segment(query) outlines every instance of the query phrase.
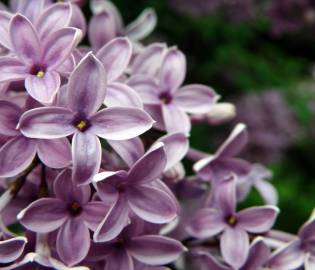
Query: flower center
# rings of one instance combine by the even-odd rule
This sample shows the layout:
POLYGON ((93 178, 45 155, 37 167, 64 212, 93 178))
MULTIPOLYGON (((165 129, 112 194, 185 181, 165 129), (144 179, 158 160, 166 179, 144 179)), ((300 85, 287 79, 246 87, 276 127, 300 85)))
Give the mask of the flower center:
POLYGON ((159 99, 160 99, 162 103, 167 104, 169 104, 172 100, 172 95, 168 92, 164 92, 159 95, 159 99))
POLYGON ((227 219, 227 223, 232 226, 235 226, 237 222, 237 218, 236 217, 232 215, 233 216, 229 216, 227 219))
POLYGON ((43 78, 45 75, 45 67, 44 67, 40 65, 33 65, 30 70, 30 74, 34 75, 39 78, 43 78))
POLYGON ((81 120, 76 126, 78 129, 82 131, 83 130, 87 127, 87 122, 83 120, 81 120))
POLYGON ((73 121, 73 125, 80 131, 83 132, 90 128, 91 124, 90 124, 89 120, 84 117, 79 115, 78 117, 77 115, 73 121))
POLYGON ((68 210, 72 216, 77 216, 82 212, 82 208, 78 202, 74 202, 70 204, 69 203, 68 210))

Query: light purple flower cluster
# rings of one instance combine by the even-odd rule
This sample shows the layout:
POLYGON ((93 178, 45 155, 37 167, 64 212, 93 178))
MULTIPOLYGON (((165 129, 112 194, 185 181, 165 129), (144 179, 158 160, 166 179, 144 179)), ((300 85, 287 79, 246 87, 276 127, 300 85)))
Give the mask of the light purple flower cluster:
POLYGON ((90 0, 93 15, 88 26, 80 7, 82 1, 68 1, 59 4, 49 0, 11 0, 10 8, 0 11, 0 175, 1 179, 0 214, 0 269, 153 270, 194 269, 190 262, 194 263, 197 269, 295 269, 305 264, 305 269, 313 269, 315 260, 315 217, 311 218, 295 236, 272 230, 278 213, 276 189, 265 179, 271 178, 269 171, 259 164, 252 164, 237 157, 248 142, 245 124, 238 124, 220 148, 211 155, 189 147, 189 135, 193 124, 204 122, 217 125, 231 119, 234 114, 234 106, 226 103, 218 103, 219 97, 211 87, 198 84, 185 85, 186 61, 184 54, 177 48, 161 43, 141 45, 140 40, 152 31, 156 23, 155 12, 150 9, 145 10, 136 21, 125 27, 117 8, 108 0, 90 0), (248 195, 254 186, 260 193, 267 205, 251 207, 238 211, 236 205, 248 195), (186 175, 183 159, 194 161, 194 175, 186 175), (85 34, 89 36, 90 46, 82 45, 85 34))

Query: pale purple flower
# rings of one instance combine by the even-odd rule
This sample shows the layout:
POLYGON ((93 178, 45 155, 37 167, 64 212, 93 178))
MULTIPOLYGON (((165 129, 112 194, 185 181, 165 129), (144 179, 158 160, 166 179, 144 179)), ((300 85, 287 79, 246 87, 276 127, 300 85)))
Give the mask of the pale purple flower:
POLYGON ((89 251, 90 243, 90 235, 89 228, 94 231, 108 210, 110 206, 98 201, 90 201, 91 191, 89 186, 77 186, 71 178, 71 170, 65 169, 56 179, 54 185, 54 191, 57 198, 43 198, 36 201, 31 204, 25 209, 19 213, 18 218, 23 226, 32 231, 39 233, 46 233, 58 230, 56 245, 57 252, 62 261, 71 266, 75 265, 84 259, 89 251))
POLYGON ((250 165, 247 161, 235 157, 242 151, 246 144, 248 140, 248 136, 245 124, 238 124, 234 129, 228 138, 214 154, 204 158, 199 161, 194 165, 194 169, 202 179, 207 180, 212 180, 216 181, 216 182, 229 176, 232 172, 238 175, 246 175, 250 170, 250 165))
POLYGON ((8 239, 4 239, 0 241, 0 263, 9 263, 14 261, 19 258, 22 254, 24 250, 24 248, 28 240, 24 237, 15 237, 8 239))
POLYGON ((90 22, 89 27, 89 39, 94 49, 97 50, 113 39, 119 36, 125 36, 129 38, 134 42, 137 42, 149 35, 153 31, 155 27, 157 22, 157 18, 154 10, 150 8, 145 9, 139 16, 135 21, 126 26, 124 26, 122 18, 120 13, 111 1, 105 0, 92 0, 90 3, 91 9, 94 14, 90 22))
POLYGON ((311 217, 299 230, 297 238, 274 252, 271 257, 269 261, 268 266, 276 270, 283 270, 281 269, 291 270, 299 268, 303 266, 308 270, 314 269, 315 265, 315 218, 311 217))
POLYGON ((175 197, 165 184, 157 178, 161 176, 166 164, 166 156, 163 148, 163 144, 158 144, 134 164, 129 171, 105 172, 99 174, 94 177, 96 188, 99 196, 103 201, 113 203, 112 207, 97 229, 94 235, 94 240, 98 242, 103 242, 113 240, 125 228, 130 221, 130 217, 131 213, 148 222, 158 224, 168 223, 176 217, 178 212, 178 206, 175 197))
MULTIPOLYGON (((80 39, 80 30, 73 28, 63 28, 51 33, 43 42, 40 38, 40 33, 27 18, 17 13, 11 20, 9 30, 10 38, 10 42, 12 46, 12 55, 0 58, 0 82, 11 81, 16 81, 25 80, 25 88, 32 97, 42 103, 48 104, 53 102, 53 100, 60 87, 60 72, 62 65, 70 56, 74 48, 80 39)), ((46 26, 43 22, 42 27, 46 26)))
POLYGON ((249 251, 249 237, 248 233, 254 233, 254 234, 266 232, 272 227, 279 211, 276 207, 272 206, 252 207, 236 212, 236 177, 230 177, 229 179, 222 181, 216 190, 216 208, 205 208, 198 211, 193 218, 189 227, 188 230, 191 235, 198 238, 206 238, 215 236, 221 233, 220 240, 220 248, 222 256, 227 263, 237 269, 243 266, 248 257, 249 251))
POLYGON ((125 140, 138 136, 151 128, 153 122, 150 116, 140 109, 123 107, 107 108, 98 111, 104 101, 106 93, 106 74, 102 63, 95 58, 90 52, 78 65, 69 80, 67 91, 67 108, 61 107, 55 107, 39 108, 31 110, 23 114, 20 123, 20 128, 24 135, 33 138, 38 138, 49 139, 66 137, 73 134, 72 145, 73 173, 73 178, 76 182, 81 184, 90 182, 92 177, 99 171, 101 160, 101 145, 98 137, 111 140, 125 140))
POLYGON ((152 76, 139 75, 131 77, 128 84, 138 92, 146 106, 145 108, 157 122, 156 126, 169 132, 181 132, 189 135, 191 127, 190 119, 187 113, 194 114, 201 114, 210 111, 212 106, 216 103, 218 97, 212 88, 202 85, 194 84, 181 87, 186 75, 186 60, 184 55, 176 48, 170 48, 164 58, 156 80, 152 76))
POLYGON ((23 112, 23 110, 12 102, 0 100, 0 134, 7 136, 7 139, 5 144, 0 147, 0 177, 11 177, 20 173, 29 166, 37 154, 40 160, 46 165, 53 168, 63 168, 70 165, 71 159, 71 149, 69 141, 65 138, 49 140, 41 139, 31 139, 23 135, 20 130, 16 128, 19 120, 23 112))

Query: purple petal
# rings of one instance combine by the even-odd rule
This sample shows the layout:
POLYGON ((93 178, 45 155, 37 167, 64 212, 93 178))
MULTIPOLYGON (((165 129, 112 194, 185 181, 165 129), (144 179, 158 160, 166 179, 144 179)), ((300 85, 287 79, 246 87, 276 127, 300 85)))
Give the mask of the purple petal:
POLYGON ((22 63, 18 60, 14 58, 10 57, 2 56, 0 59, 0 82, 24 80, 27 76, 28 71, 24 64, 22 63))
POLYGON ((30 110, 24 113, 21 117, 19 127, 21 131, 25 136, 33 138, 48 139, 53 139, 60 138, 68 136, 72 134, 76 131, 76 128, 71 124, 73 119, 73 114, 68 109, 60 107, 49 107, 45 108, 43 107, 30 110))
POLYGON ((279 212, 279 208, 272 206, 263 206, 261 207, 254 207, 248 208, 239 212, 238 211, 237 218, 238 221, 236 225, 247 231, 253 233, 262 233, 268 231, 274 224, 277 216, 279 212))
POLYGON ((301 248, 301 242, 299 241, 293 241, 287 245, 275 251, 272 255, 268 263, 268 267, 269 266, 273 269, 296 269, 302 266, 304 262, 305 254, 303 250, 301 248))
POLYGON ((127 38, 120 37, 113 40, 108 43, 103 47, 99 50, 96 56, 103 64, 107 73, 107 77, 110 82, 116 79, 121 76, 126 69, 130 61, 132 53, 132 46, 130 42, 127 38))
POLYGON ((310 218, 310 220, 305 223, 300 229, 298 233, 299 237, 305 241, 308 241, 314 239, 315 231, 315 220, 314 218, 310 218))
POLYGON ((220 241, 220 246, 222 255, 225 261, 236 269, 239 269, 245 262, 248 256, 249 252, 249 238, 246 232, 235 228, 227 228, 222 235, 220 241))
POLYGON ((212 107, 218 99, 217 95, 213 89, 207 86, 194 84, 195 85, 188 85, 180 88, 174 97, 174 102, 177 106, 181 108, 186 112, 196 114, 201 114, 206 113, 210 111, 212 107))
POLYGON ((73 168, 73 181, 78 184, 85 184, 91 181, 93 176, 99 171, 101 163, 101 159, 102 151, 101 144, 99 140, 93 133, 89 132, 76 132, 73 138, 72 146, 73 168))
MULTIPOLYGON (((47 1, 45 0, 17 0, 18 4, 14 6, 16 7, 15 12, 18 12, 22 14, 26 17, 32 22, 33 22, 37 19, 44 9, 45 5, 47 5, 47 1)), ((14 0, 10 0, 10 6, 14 1, 14 0)))
POLYGON ((27 18, 20 14, 16 14, 12 19, 10 23, 10 36, 12 44, 14 51, 21 61, 22 60, 25 64, 40 63, 41 49, 39 40, 38 35, 31 22, 27 18))
POLYGON ((216 209, 204 208, 205 209, 198 210, 198 211, 193 217, 187 229, 190 235, 202 239, 212 237, 218 234, 224 230, 225 224, 223 218, 222 213, 216 209))
POLYGON ((44 140, 37 140, 37 153, 41 161, 47 166, 53 168, 63 168, 69 166, 72 160, 71 155, 71 146, 67 138, 60 138, 60 139, 44 140))
POLYGON ((226 215, 234 215, 236 208, 236 180, 235 176, 231 176, 231 177, 221 182, 217 188, 216 193, 216 201, 218 205, 220 210, 226 215))
POLYGON ((110 108, 104 109, 95 114, 91 119, 92 127, 93 131, 100 137, 110 140, 125 140, 133 138, 138 136, 142 134, 148 130, 152 127, 153 121, 151 117, 147 113, 142 110, 135 108, 116 107, 114 108, 110 108))
POLYGON ((129 223, 129 208, 126 204, 126 201, 123 199, 119 199, 117 202, 111 209, 96 230, 94 234, 93 238, 95 242, 105 242, 110 241, 117 237, 128 223, 129 223))
POLYGON ((70 22, 72 11, 72 6, 68 3, 56 3, 46 8, 37 21, 35 25, 41 39, 41 40, 45 40, 45 38, 50 36, 53 32, 55 32, 60 29, 68 26, 70 22))
POLYGON ((233 157, 239 154, 246 144, 247 144, 248 140, 248 135, 246 127, 244 124, 238 124, 233 130, 229 137, 219 149, 217 152, 217 155, 223 157, 233 157))
POLYGON ((128 181, 134 185, 134 183, 148 183, 153 181, 160 177, 164 170, 166 163, 166 155, 164 150, 164 146, 162 143, 158 143, 140 159, 136 162, 130 170, 128 174, 128 181))
POLYGON ((131 40, 136 41, 140 40, 146 37, 153 31, 156 26, 157 22, 157 16, 153 8, 148 8, 144 10, 143 11, 135 21, 131 23, 126 27, 125 32, 124 34, 130 38, 131 40))
POLYGON ((44 104, 50 104, 53 102, 56 95, 60 87, 61 82, 60 80, 60 76, 57 72, 53 71, 46 71, 44 77, 39 77, 35 75, 28 75, 26 78, 25 83, 25 87, 28 92, 32 98, 33 97, 36 100, 44 104))
POLYGON ((82 36, 84 37, 86 33, 87 29, 87 23, 83 13, 83 11, 79 6, 74 3, 72 3, 72 13, 71 20, 69 25, 72 27, 79 29, 82 31, 82 36))
POLYGON ((91 195, 91 191, 89 186, 88 185, 82 186, 77 186, 72 180, 71 174, 71 170, 69 169, 65 169, 58 175, 54 183, 54 190, 56 197, 63 201, 64 201, 65 204, 76 202, 82 205, 86 204, 90 199, 91 195))
POLYGON ((106 74, 103 65, 97 60, 93 54, 89 53, 81 61, 71 75, 69 79, 68 88, 68 107, 75 112, 80 112, 86 116, 86 117, 96 112, 101 106, 105 98, 106 90, 106 74))
POLYGON ((108 83, 107 91, 104 103, 107 107, 131 107, 140 108, 140 110, 143 106, 142 101, 138 93, 130 87, 128 85, 120 83, 110 83, 109 85, 108 83))
POLYGON ((157 265, 157 266, 171 263, 178 259, 183 252, 185 251, 185 247, 178 241, 170 238, 156 235, 147 235, 143 236, 133 237, 128 246, 128 250, 134 258, 141 262, 150 265, 157 265))
POLYGON ((82 35, 81 31, 75 28, 63 28, 51 34, 47 39, 43 46, 44 48, 44 62, 48 69, 50 70, 58 68, 65 60, 69 58, 74 49, 80 40, 82 35))
POLYGON ((260 194, 264 200, 266 204, 272 205, 276 205, 278 201, 278 195, 277 191, 274 186, 270 183, 266 181, 260 180, 262 181, 256 181, 254 185, 257 190, 260 194))
POLYGON ((94 231, 96 230, 98 226, 106 215, 109 210, 109 207, 102 202, 94 201, 96 202, 91 202, 84 206, 83 211, 81 215, 81 217, 89 228, 94 231))
POLYGON ((166 166, 164 170, 168 170, 174 166, 184 158, 184 157, 187 153, 189 146, 189 142, 187 136, 186 136, 182 133, 174 133, 172 134, 166 135, 158 139, 157 142, 161 142, 164 144, 164 148, 166 155, 167 162, 166 166))
POLYGON ((143 156, 145 152, 143 143, 139 137, 123 141, 110 141, 112 140, 107 141, 109 144, 115 151, 126 163, 130 168, 137 160, 138 160, 143 156))
POLYGON ((129 254, 124 248, 119 248, 121 249, 113 250, 113 253, 109 256, 107 257, 106 261, 106 265, 104 270, 134 270, 134 267, 132 258, 129 254))
POLYGON ((18 214, 18 218, 23 226, 32 231, 40 233, 44 233, 51 232, 59 228, 68 218, 67 213, 66 205, 61 200, 53 198, 42 198, 30 204, 27 208, 23 210, 18 214))
POLYGON ((6 48, 9 49, 11 49, 11 43, 9 33, 9 24, 12 17, 12 15, 8 12, 1 10, 0 13, 0 44, 6 48))
POLYGON ((176 48, 171 48, 167 53, 162 64, 162 66, 160 72, 160 88, 164 91, 169 91, 173 92, 177 90, 183 82, 186 74, 186 59, 182 52, 180 51, 176 48))
POLYGON ((1 100, 0 103, 0 134, 7 136, 16 136, 20 134, 20 133, 16 128, 16 126, 22 113, 22 110, 15 104, 11 102, 3 100, 1 100))
POLYGON ((0 262, 3 263, 7 263, 12 262, 19 258, 22 254, 25 246, 28 240, 24 237, 14 237, 16 238, 7 239, 9 240, 0 241, 0 262))
POLYGON ((157 76, 156 75, 162 63, 164 56, 167 51, 167 48, 165 44, 159 43, 153 43, 147 47, 137 56, 133 62, 131 67, 132 71, 132 74, 145 74, 153 76, 157 76))
POLYGON ((56 246, 57 252, 59 256, 63 262, 70 266, 74 266, 80 262, 87 256, 90 246, 90 235, 89 231, 87 227, 82 220, 78 219, 70 219, 65 223, 59 231, 57 237, 56 246))
POLYGON ((191 127, 191 123, 189 118, 187 114, 181 109, 177 107, 173 104, 166 104, 168 105, 163 105, 162 108, 163 117, 166 129, 168 133, 176 132, 180 132, 185 134, 189 134, 191 127))
POLYGON ((198 250, 197 252, 193 252, 192 254, 197 256, 198 266, 199 264, 201 268, 198 270, 231 270, 230 267, 225 266, 218 262, 211 254, 204 251, 198 250))
POLYGON ((241 268, 244 270, 250 270, 259 269, 264 266, 270 256, 270 249, 262 239, 263 238, 256 238, 253 242, 250 248, 248 259, 244 266, 241 268))
POLYGON ((11 177, 15 176, 25 170, 31 163, 35 156, 36 152, 36 144, 32 141, 22 136, 18 136, 6 142, 0 149, 0 177, 11 177))
POLYGON ((142 219, 148 222, 157 224, 161 224, 171 222, 177 216, 178 212, 177 202, 170 196, 166 192, 154 187, 144 186, 128 189, 128 201, 129 205, 133 212, 142 219))

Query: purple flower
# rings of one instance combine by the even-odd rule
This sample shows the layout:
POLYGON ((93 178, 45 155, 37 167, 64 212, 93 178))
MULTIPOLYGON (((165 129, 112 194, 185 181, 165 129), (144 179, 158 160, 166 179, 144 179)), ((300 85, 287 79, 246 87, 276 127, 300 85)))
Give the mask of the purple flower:
POLYGON ((249 237, 248 233, 262 233, 268 231, 273 225, 279 210, 273 206, 253 207, 236 212, 236 177, 230 177, 230 178, 221 182, 216 191, 216 202, 217 208, 205 208, 198 211, 193 218, 189 227, 188 230, 191 235, 198 238, 206 238, 215 236, 221 233, 220 240, 220 247, 223 258, 228 264, 238 269, 239 268, 244 265, 249 253, 249 237))
MULTIPOLYGON (((0 58, 0 82, 25 80, 25 88, 32 97, 42 103, 48 104, 53 102, 53 100, 60 87, 60 74, 62 69, 62 65, 70 56, 81 37, 80 30, 73 28, 62 28, 53 32, 49 32, 49 35, 42 41, 40 29, 35 29, 34 25, 24 16, 17 14, 11 20, 9 30, 10 40, 13 55, 0 58)), ((48 30, 51 27, 43 22, 41 26, 43 27, 43 34, 46 34, 46 26, 48 30)))
POLYGON ((0 263, 9 263, 14 261, 19 258, 22 254, 25 246, 28 240, 24 237, 14 237, 12 238, 0 241, 0 263))
POLYGON ((146 106, 146 109, 157 122, 157 127, 165 129, 168 133, 175 132, 181 132, 187 134, 189 134, 191 127, 190 119, 187 113, 196 114, 202 114, 210 111, 213 104, 217 101, 218 97, 214 91, 214 90, 206 86, 194 84, 181 87, 186 75, 186 60, 184 55, 176 48, 170 48, 165 56, 160 69, 157 81, 150 77, 141 75, 132 77, 127 83, 138 92, 146 106))
POLYGON ((89 251, 90 243, 90 237, 89 228, 94 231, 108 210, 108 206, 101 202, 95 201, 90 202, 91 191, 89 186, 77 186, 71 179, 71 170, 65 169, 56 179, 54 185, 54 191, 57 198, 43 198, 36 201, 31 204, 25 209, 19 213, 18 217, 23 226, 32 231, 39 233, 46 233, 58 230, 56 245, 57 252, 60 258, 66 263, 71 266, 75 265, 84 259, 89 251))
POLYGON ((37 154, 41 161, 46 165, 53 168, 63 168, 70 165, 71 159, 71 149, 69 141, 65 138, 49 140, 37 139, 31 139, 23 135, 19 129, 15 129, 23 112, 23 110, 15 104, 8 101, 0 100, 0 134, 7 136, 6 142, 0 149, 0 177, 11 177, 20 173, 30 165, 36 154, 37 154))
POLYGON ((222 179, 228 177, 232 172, 238 175, 245 175, 249 173, 250 169, 250 164, 244 160, 234 157, 239 154, 245 146, 248 140, 248 136, 245 124, 238 124, 234 129, 228 138, 221 146, 216 152, 215 154, 204 158, 199 161, 194 165, 194 169, 202 179, 207 180, 213 180, 217 182, 222 179))
POLYGON ((148 222, 159 224, 167 223, 171 221, 177 216, 178 210, 178 206, 175 198, 171 191, 161 181, 156 179, 162 174, 166 164, 166 156, 163 148, 163 144, 158 144, 134 164, 129 171, 105 172, 99 174, 95 176, 95 184, 98 194, 103 201, 107 202, 111 202, 113 206, 97 229, 94 235, 94 240, 98 242, 110 241, 116 237, 130 221, 130 214, 132 213, 136 215, 140 218, 148 222))
POLYGON ((49 139, 65 137, 74 134, 72 141, 73 178, 77 183, 81 184, 90 182, 92 177, 99 171, 101 160, 101 145, 98 137, 113 140, 126 140, 138 136, 151 128, 153 122, 150 116, 142 110, 134 108, 125 108, 121 107, 107 108, 98 111, 104 101, 106 93, 106 76, 104 66, 90 52, 78 65, 69 80, 67 92, 67 108, 57 107, 37 108, 24 113, 20 122, 20 128, 23 134, 31 138, 38 138, 49 139))

